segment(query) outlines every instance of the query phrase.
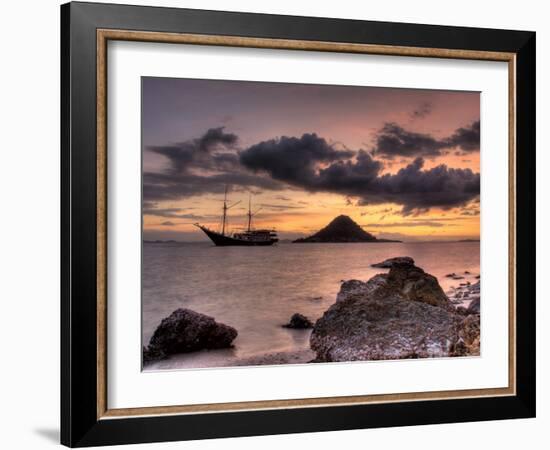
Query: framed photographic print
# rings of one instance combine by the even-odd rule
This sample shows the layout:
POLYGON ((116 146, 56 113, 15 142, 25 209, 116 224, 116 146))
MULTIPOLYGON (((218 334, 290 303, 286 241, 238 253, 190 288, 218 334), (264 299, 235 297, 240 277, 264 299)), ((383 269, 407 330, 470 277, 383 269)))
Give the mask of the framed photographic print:
POLYGON ((62 444, 86 446, 530 417, 535 415, 535 177, 535 33, 529 32, 69 2, 61 7, 62 37, 62 319, 62 444))

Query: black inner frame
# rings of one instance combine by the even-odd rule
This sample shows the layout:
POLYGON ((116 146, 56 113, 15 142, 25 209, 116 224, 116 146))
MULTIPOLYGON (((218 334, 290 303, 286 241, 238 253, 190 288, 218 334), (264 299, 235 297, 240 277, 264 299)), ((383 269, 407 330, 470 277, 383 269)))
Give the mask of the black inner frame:
POLYGON ((535 32, 349 20, 87 3, 78 2, 61 5, 61 340, 61 443, 68 446, 86 446, 321 431, 535 417, 535 96, 535 32), (517 272, 516 295, 516 375, 517 395, 510 396, 288 409, 105 419, 97 420, 97 312, 96 143, 96 31, 100 28, 355 43, 504 52, 516 53, 516 193, 516 268, 517 272))

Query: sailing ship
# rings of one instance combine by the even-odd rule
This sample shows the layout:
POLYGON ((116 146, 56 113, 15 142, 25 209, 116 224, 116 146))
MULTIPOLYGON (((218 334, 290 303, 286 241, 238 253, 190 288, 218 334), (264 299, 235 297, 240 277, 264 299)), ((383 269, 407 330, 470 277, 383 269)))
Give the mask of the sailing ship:
POLYGON ((277 235, 274 229, 252 229, 252 217, 257 214, 261 208, 252 213, 251 204, 251 199, 249 196, 249 207, 247 216, 248 220, 246 229, 240 232, 230 233, 226 234, 227 218, 227 211, 240 203, 240 201, 228 206, 227 201, 227 186, 225 192, 223 206, 222 222, 221 233, 210 229, 203 225, 196 223, 194 225, 201 229, 212 241, 217 246, 269 246, 279 241, 277 235))

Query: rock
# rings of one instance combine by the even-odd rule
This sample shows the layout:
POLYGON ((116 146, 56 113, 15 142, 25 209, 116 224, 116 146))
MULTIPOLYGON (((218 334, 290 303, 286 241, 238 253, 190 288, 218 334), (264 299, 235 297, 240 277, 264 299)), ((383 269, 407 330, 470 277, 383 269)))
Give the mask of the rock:
POLYGON ((453 278, 457 276, 455 273, 448 273, 450 274, 446 274, 445 277, 449 278, 453 278))
POLYGON ((385 284, 381 286, 380 290, 385 290, 387 297, 396 294, 405 299, 424 303, 445 308, 451 307, 448 299, 438 282, 437 278, 427 273, 422 269, 416 266, 407 264, 394 264, 389 273, 385 284))
POLYGON ((316 323, 310 338, 310 346, 316 353, 316 362, 399 359, 449 356, 454 344, 453 337, 462 320, 462 316, 441 308, 424 303, 402 299, 398 296, 382 297, 375 294, 364 296, 358 295, 345 301, 333 304, 316 323))
POLYGON ((166 358, 167 356, 161 349, 155 348, 150 349, 145 347, 143 347, 143 363, 146 363, 161 360, 166 358))
POLYGON ((467 309, 468 313, 471 314, 480 314, 480 298, 478 297, 471 301, 467 309))
POLYGON ((459 353, 468 354, 473 348, 460 333, 464 328, 463 323, 466 317, 466 309, 456 310, 442 290, 436 278, 412 264, 394 264, 387 275, 377 275, 366 282, 352 280, 343 284, 337 300, 315 324, 310 339, 310 344, 317 356, 315 361, 320 362, 438 357, 452 356, 459 353))
POLYGON ((336 302, 344 301, 351 296, 359 294, 366 295, 372 292, 385 284, 387 279, 388 274, 377 274, 368 281, 364 282, 357 280, 349 280, 344 282, 341 286, 340 292, 337 295, 336 302))
POLYGON ((454 344, 449 356, 480 356, 480 318, 479 314, 471 314, 466 317, 463 320, 459 325, 457 330, 458 334, 458 338, 454 344))
POLYGON ((469 275, 471 273, 468 271, 464 271, 465 276, 466 275, 469 275))
POLYGON ((474 277, 477 279, 480 279, 480 275, 478 275, 474 277))
POLYGON ((230 347, 238 334, 236 329, 227 325, 216 322, 212 317, 187 309, 177 309, 168 317, 162 320, 150 340, 149 345, 144 351, 144 361, 151 358, 158 359, 173 354, 190 352, 205 349, 216 349, 230 347))
POLYGON ((371 264, 371 267, 382 268, 392 268, 394 264, 405 264, 414 265, 414 261, 413 258, 405 256, 401 256, 403 257, 397 257, 386 259, 385 261, 373 264, 371 264))
POLYGON ((301 314, 297 313, 296 313, 292 315, 292 316, 289 323, 284 325, 282 327, 297 329, 308 329, 313 327, 313 323, 305 316, 301 314))

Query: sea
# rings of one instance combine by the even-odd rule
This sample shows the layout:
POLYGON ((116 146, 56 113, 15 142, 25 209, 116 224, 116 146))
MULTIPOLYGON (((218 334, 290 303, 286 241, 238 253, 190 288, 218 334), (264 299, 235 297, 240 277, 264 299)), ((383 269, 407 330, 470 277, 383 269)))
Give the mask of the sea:
POLYGON ((144 243, 142 273, 142 333, 143 345, 147 345, 159 322, 178 308, 188 308, 212 317, 239 330, 232 349, 188 353, 175 359, 173 363, 161 367, 188 368, 226 366, 235 361, 277 352, 292 352, 308 349, 310 331, 293 330, 282 327, 296 311, 315 321, 334 303, 342 282, 351 279, 366 280, 388 269, 371 268, 371 264, 396 256, 411 256, 417 265, 438 278, 440 284, 446 293, 461 282, 444 276, 453 272, 472 282, 480 272, 480 242, 347 243, 312 243, 302 244, 282 243, 269 247, 216 247, 209 243, 144 243))

